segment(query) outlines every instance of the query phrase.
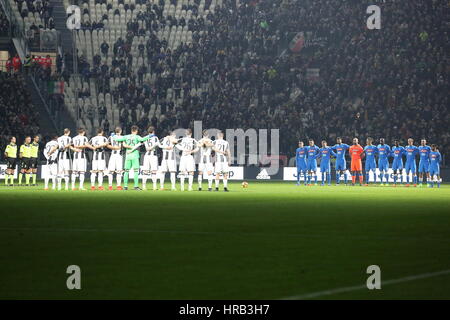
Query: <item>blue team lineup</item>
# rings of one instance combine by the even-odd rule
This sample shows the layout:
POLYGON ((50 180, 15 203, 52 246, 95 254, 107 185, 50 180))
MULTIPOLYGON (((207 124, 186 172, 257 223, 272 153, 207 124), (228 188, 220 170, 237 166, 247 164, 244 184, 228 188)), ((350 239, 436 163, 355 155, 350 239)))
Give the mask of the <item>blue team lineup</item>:
POLYGON ((302 179, 305 186, 317 185, 320 173, 321 186, 331 185, 332 159, 335 159, 336 185, 340 185, 342 180, 345 185, 355 185, 358 180, 360 185, 369 186, 371 182, 375 185, 386 186, 390 185, 395 186, 399 185, 421 187, 425 184, 429 187, 440 186, 442 180, 440 176, 440 163, 442 159, 440 152, 435 144, 428 146, 426 139, 421 139, 419 146, 414 145, 414 138, 408 138, 406 146, 401 146, 399 140, 394 140, 392 147, 387 144, 384 138, 380 138, 378 146, 374 144, 374 139, 368 137, 364 148, 359 144, 357 138, 353 139, 352 145, 344 144, 341 138, 337 138, 335 146, 328 146, 327 141, 323 140, 320 148, 315 144, 313 139, 309 139, 306 147, 303 141, 299 141, 296 151, 297 186, 302 185, 302 179), (346 156, 347 150, 351 159, 351 163, 348 174, 346 156), (365 159, 363 168, 362 163, 365 159))

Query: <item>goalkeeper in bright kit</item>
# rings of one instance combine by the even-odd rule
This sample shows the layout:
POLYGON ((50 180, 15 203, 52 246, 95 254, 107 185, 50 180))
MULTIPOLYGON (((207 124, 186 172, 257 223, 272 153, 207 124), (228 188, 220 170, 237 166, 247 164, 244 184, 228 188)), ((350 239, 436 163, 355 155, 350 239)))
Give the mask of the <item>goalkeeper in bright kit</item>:
POLYGON ((125 169, 124 178, 124 190, 128 190, 129 171, 131 170, 133 173, 134 186, 134 190, 143 190, 139 188, 139 178, 138 178, 140 166, 140 158, 139 149, 142 144, 140 143, 147 141, 151 136, 141 137, 138 134, 138 127, 134 125, 131 128, 131 134, 123 136, 115 136, 114 140, 118 142, 123 142, 123 148, 127 149, 124 169, 125 169))

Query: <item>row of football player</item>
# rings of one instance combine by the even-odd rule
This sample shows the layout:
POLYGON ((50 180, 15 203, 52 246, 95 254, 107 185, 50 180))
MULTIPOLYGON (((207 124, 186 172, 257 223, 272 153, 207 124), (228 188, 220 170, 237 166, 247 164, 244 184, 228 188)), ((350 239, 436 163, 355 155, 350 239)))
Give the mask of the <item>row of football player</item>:
POLYGON ((192 191, 195 168, 194 153, 200 152, 200 161, 198 165, 198 189, 202 190, 202 181, 204 177, 208 180, 208 190, 212 192, 212 185, 215 177, 215 191, 219 190, 220 177, 222 176, 224 191, 227 191, 230 152, 228 142, 223 139, 223 133, 219 132, 214 141, 209 138, 207 131, 203 131, 203 136, 198 142, 192 136, 192 131, 187 128, 185 137, 178 139, 173 131, 160 141, 156 135, 154 127, 150 127, 147 134, 142 137, 138 135, 138 126, 131 126, 131 134, 123 136, 121 127, 116 128, 114 133, 107 139, 102 129, 98 129, 97 136, 93 137, 88 141, 84 129, 79 129, 77 137, 71 138, 69 129, 65 129, 63 135, 55 138, 46 144, 44 154, 47 160, 48 174, 45 179, 45 188, 48 188, 49 178, 53 181, 53 189, 56 182, 58 190, 62 188, 62 179, 65 183, 65 189, 69 190, 69 178, 71 178, 71 188, 75 189, 77 177, 79 181, 79 189, 84 190, 84 177, 87 170, 86 148, 93 150, 91 177, 91 190, 99 189, 103 191, 103 178, 106 173, 109 180, 109 190, 113 190, 113 175, 116 175, 117 190, 127 190, 130 171, 133 173, 134 189, 140 191, 138 175, 140 168, 140 156, 139 149, 143 144, 146 150, 143 161, 143 174, 142 182, 144 190, 149 176, 153 183, 153 190, 157 189, 157 174, 159 173, 160 189, 164 189, 165 174, 170 172, 171 190, 176 190, 176 174, 177 170, 175 153, 177 149, 181 151, 179 170, 180 176, 180 189, 184 191, 186 177, 188 181, 188 190, 192 191), (160 148, 162 152, 162 160, 159 166, 155 148, 160 148), (106 160, 106 149, 111 149, 111 155, 107 165, 106 160), (212 150, 217 154, 213 165, 212 158, 212 150), (126 149, 125 160, 122 154, 122 149, 126 149), (71 157, 69 150, 73 151, 73 157, 71 157))
POLYGON ((378 159, 378 164, 380 183, 384 186, 384 179, 388 184, 389 174, 389 158, 393 157, 392 167, 393 173, 394 185, 396 185, 398 180, 403 184, 403 169, 406 173, 406 187, 410 184, 410 173, 415 187, 418 181, 421 187, 425 175, 429 185, 432 188, 435 182, 439 188, 441 180, 440 173, 440 163, 442 159, 441 155, 435 144, 428 146, 426 139, 421 139, 420 146, 415 146, 412 138, 408 138, 408 145, 404 147, 400 145, 399 141, 395 140, 392 148, 385 143, 385 138, 380 138, 378 146, 374 146, 372 138, 367 138, 365 147, 363 149, 359 144, 358 138, 354 138, 351 146, 343 143, 341 138, 337 138, 337 143, 332 147, 328 147, 326 140, 322 141, 322 147, 320 148, 314 144, 314 140, 310 139, 308 142, 308 146, 304 146, 303 141, 299 141, 298 148, 296 149, 297 185, 300 185, 300 176, 304 176, 305 185, 310 185, 313 179, 317 185, 317 159, 321 159, 320 164, 320 168, 322 175, 322 186, 327 181, 330 186, 331 180, 331 157, 335 157, 336 183, 339 184, 341 175, 344 175, 344 183, 347 184, 346 165, 346 151, 348 150, 351 157, 351 164, 352 184, 354 185, 358 176, 361 186, 363 182, 362 158, 365 158, 365 167, 366 185, 368 185, 370 172, 373 172, 375 184, 378 180, 375 172, 377 168, 376 156, 378 159), (416 157, 419 156, 419 165, 417 171, 416 157), (405 155, 406 161, 405 166, 402 162, 405 155))

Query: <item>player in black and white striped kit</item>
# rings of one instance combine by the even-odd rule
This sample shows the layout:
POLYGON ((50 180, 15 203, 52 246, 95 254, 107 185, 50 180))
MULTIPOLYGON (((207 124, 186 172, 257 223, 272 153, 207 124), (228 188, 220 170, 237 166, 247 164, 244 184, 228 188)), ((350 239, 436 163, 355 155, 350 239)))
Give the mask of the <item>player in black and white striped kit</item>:
POLYGON ((62 179, 64 178, 65 182, 65 190, 69 190, 69 178, 71 169, 70 148, 72 144, 72 140, 70 136, 70 129, 66 128, 65 127, 63 136, 60 136, 57 141, 59 147, 58 156, 58 179, 57 177, 58 185, 58 190, 61 190, 62 179))
POLYGON ((53 180, 52 181, 52 189, 55 190, 56 186, 56 181, 58 174, 58 165, 57 163, 59 146, 57 141, 59 137, 55 136, 53 139, 46 144, 43 153, 47 161, 47 174, 44 179, 44 190, 48 190, 49 179, 53 180))
POLYGON ((98 187, 99 190, 104 190, 103 185, 103 176, 106 169, 106 151, 105 149, 108 144, 108 140, 103 134, 103 129, 99 128, 97 131, 97 136, 93 137, 90 141, 90 145, 94 148, 92 163, 91 178, 91 190, 95 190, 95 185, 96 177, 97 175, 98 187))
POLYGON ((122 134, 122 130, 120 127, 116 127, 113 135, 108 138, 108 144, 107 148, 111 150, 111 155, 108 163, 107 174, 108 174, 109 190, 113 190, 113 174, 116 173, 116 186, 117 190, 123 190, 121 185, 123 172, 124 172, 123 167, 122 142, 115 141, 114 137, 120 137, 122 134))
POLYGON ((217 139, 213 142, 214 146, 213 149, 216 153, 215 165, 214 169, 216 177, 215 180, 215 191, 219 191, 220 175, 224 175, 223 176, 224 191, 228 191, 227 185, 228 181, 229 166, 229 162, 231 157, 230 152, 229 145, 227 141, 223 139, 223 132, 218 132, 217 139))
POLYGON ((199 140, 198 143, 200 150, 200 159, 198 165, 198 190, 201 191, 202 189, 202 178, 206 176, 208 183, 208 191, 212 191, 212 187, 213 175, 214 169, 212 161, 212 153, 213 141, 209 137, 207 130, 204 130, 202 139, 199 140))
POLYGON ((160 169, 161 173, 160 182, 160 189, 163 190, 164 186, 165 173, 170 171, 171 188, 172 192, 176 190, 175 183, 176 185, 176 162, 175 157, 174 146, 178 143, 175 132, 172 132, 161 141, 159 146, 163 151, 161 164, 160 169))
POLYGON ((155 134, 155 128, 151 125, 148 130, 150 138, 144 142, 144 144, 146 151, 143 162, 143 176, 142 180, 143 186, 143 190, 146 190, 146 184, 148 176, 150 174, 153 184, 153 190, 157 190, 157 182, 158 160, 156 150, 160 143, 158 138, 155 134))
POLYGON ((86 148, 93 149, 93 147, 88 143, 88 139, 85 135, 85 129, 81 128, 78 131, 78 135, 72 139, 72 145, 71 149, 73 152, 72 175, 72 190, 75 190, 76 178, 79 177, 79 190, 86 190, 84 187, 85 174, 87 170, 87 159, 85 150, 86 148))
POLYGON ((180 174, 180 187, 181 191, 184 191, 184 182, 187 175, 188 178, 188 191, 192 191, 193 180, 194 176, 195 168, 195 162, 192 154, 199 150, 197 141, 192 138, 192 130, 187 128, 186 132, 186 136, 182 138, 180 142, 176 146, 182 153, 180 160, 179 172, 180 174))

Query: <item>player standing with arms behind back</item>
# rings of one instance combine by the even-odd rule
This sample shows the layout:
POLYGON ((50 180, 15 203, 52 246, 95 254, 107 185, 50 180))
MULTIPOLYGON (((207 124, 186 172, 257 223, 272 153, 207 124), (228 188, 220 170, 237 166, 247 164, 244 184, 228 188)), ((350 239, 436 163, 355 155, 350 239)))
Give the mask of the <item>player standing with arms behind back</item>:
POLYGON ((411 137, 408 140, 408 144, 405 148, 406 160, 405 168, 406 174, 406 187, 409 187, 410 178, 409 175, 411 172, 413 181, 415 188, 417 185, 417 175, 416 156, 418 153, 418 147, 417 147, 413 145, 414 141, 411 137))
POLYGON ((381 186, 384 186, 383 181, 384 177, 386 181, 386 185, 389 185, 389 158, 391 151, 390 146, 386 144, 385 145, 385 140, 384 138, 380 138, 380 143, 377 147, 378 151, 378 166, 380 173, 381 186))
POLYGON ((317 157, 319 154, 319 148, 314 144, 314 140, 313 139, 309 139, 309 145, 307 148, 307 161, 308 179, 307 184, 311 186, 311 181, 313 176, 314 178, 315 185, 317 185, 317 157))
POLYGON ((324 139, 322 142, 322 148, 321 148, 317 157, 321 159, 320 164, 320 168, 322 177, 322 181, 321 185, 324 186, 326 181, 328 182, 328 186, 332 185, 331 184, 331 155, 336 156, 336 155, 332 150, 332 148, 327 146, 327 143, 324 139))
POLYGON ((431 147, 430 158, 430 165, 429 170, 432 180, 429 187, 433 187, 435 182, 436 183, 438 188, 440 187, 441 180, 440 173, 440 163, 442 159, 440 152, 437 150, 437 146, 433 143, 431 147))
POLYGON ((111 154, 109 159, 107 171, 108 175, 108 179, 109 185, 108 190, 113 190, 113 174, 116 174, 116 190, 122 190, 121 184, 123 171, 123 157, 121 153, 122 149, 122 142, 115 141, 114 137, 120 137, 122 133, 122 129, 120 127, 116 127, 114 132, 108 139, 108 144, 107 148, 111 150, 111 154))
POLYGON ((297 170, 297 186, 300 186, 300 179, 302 174, 303 174, 304 180, 304 185, 308 184, 307 183, 307 166, 306 162, 307 152, 307 147, 304 147, 304 145, 303 141, 299 141, 298 146, 296 150, 296 158, 295 158, 297 170))
POLYGON ((220 175, 223 174, 223 178, 224 192, 229 192, 227 187, 228 181, 229 165, 231 160, 231 156, 228 142, 222 138, 224 137, 222 130, 217 133, 217 139, 213 142, 214 146, 213 149, 216 153, 216 158, 214 170, 216 175, 215 182, 215 191, 219 191, 220 175))
POLYGON ((58 166, 57 162, 59 145, 57 141, 59 137, 54 136, 53 140, 50 141, 46 144, 43 152, 44 156, 47 160, 47 174, 44 179, 44 190, 48 190, 48 184, 50 178, 52 181, 52 190, 55 190, 56 186, 56 181, 58 174, 58 166))
POLYGON ((188 191, 192 191, 193 180, 194 176, 195 168, 195 163, 194 158, 192 154, 199 150, 197 141, 192 138, 192 130, 187 128, 186 132, 186 136, 182 138, 180 142, 176 146, 182 153, 180 160, 179 172, 180 174, 180 190, 184 192, 184 181, 187 174, 188 177, 188 191))
POLYGON ((202 179, 207 174, 208 184, 208 191, 212 191, 212 184, 213 176, 212 176, 214 168, 213 167, 211 156, 213 144, 212 140, 209 137, 208 130, 203 130, 203 137, 198 141, 198 145, 200 148, 200 160, 198 166, 198 190, 202 192, 202 179))
POLYGON ((37 185, 36 181, 37 175, 38 162, 39 154, 39 143, 40 137, 37 135, 35 135, 31 144, 30 168, 32 181, 32 186, 36 186, 37 185))
POLYGON ((103 129, 99 128, 97 131, 97 136, 91 138, 90 144, 94 149, 92 162, 91 179, 91 190, 95 190, 95 180, 97 174, 98 188, 100 190, 104 190, 103 185, 103 176, 106 169, 106 155, 105 148, 108 144, 108 140, 103 134, 103 129))
POLYGON ((65 190, 69 190, 69 178, 71 167, 70 152, 69 152, 72 142, 70 135, 70 129, 66 128, 62 137, 61 135, 57 140, 59 146, 58 159, 57 161, 58 165, 58 179, 57 177, 58 185, 58 190, 61 190, 62 179, 64 178, 65 182, 65 190))
POLYGON ((148 130, 148 133, 150 137, 144 144, 146 151, 144 156, 143 167, 143 176, 142 181, 143 189, 147 191, 146 184, 148 175, 150 175, 153 183, 153 191, 157 190, 157 178, 158 164, 158 160, 156 152, 156 149, 159 145, 159 140, 155 133, 155 128, 151 125, 148 130))
POLYGON ((7 165, 5 179, 5 186, 8 186, 8 179, 9 181, 9 186, 13 186, 14 184, 14 176, 16 168, 17 158, 17 150, 16 139, 13 135, 10 139, 10 143, 6 146, 4 154, 6 159, 7 165))
POLYGON ((72 141, 73 144, 71 148, 73 152, 72 175, 72 190, 75 190, 76 178, 79 177, 79 189, 85 191, 84 185, 85 175, 87 168, 87 159, 85 149, 89 148, 93 150, 92 146, 88 143, 88 139, 85 135, 85 129, 79 127, 78 131, 78 135, 73 138, 72 141))
POLYGON ((375 157, 377 153, 378 155, 378 151, 377 147, 372 144, 373 140, 373 139, 369 137, 369 138, 366 139, 367 146, 364 148, 365 160, 366 186, 370 185, 369 184, 370 172, 373 172, 374 180, 375 185, 376 183, 376 162, 375 157))
POLYGON ((426 145, 426 139, 421 139, 421 144, 418 148, 420 161, 419 159, 419 187, 422 187, 423 183, 424 173, 425 173, 427 180, 428 183, 430 183, 430 179, 429 168, 430 160, 429 156, 431 151, 431 147, 426 145))
POLYGON ((394 140, 394 147, 392 147, 392 151, 391 153, 394 159, 392 164, 392 168, 394 176, 394 187, 396 187, 398 178, 399 175, 400 177, 400 183, 403 183, 403 157, 404 151, 405 153, 404 147, 400 146, 399 142, 398 140, 394 140))
POLYGON ((164 184, 165 176, 166 172, 170 172, 171 190, 174 191, 176 190, 176 166, 175 153, 174 146, 178 143, 175 132, 172 132, 161 141, 159 146, 162 150, 162 157, 160 169, 161 173, 160 180, 160 190, 164 190, 164 184))
POLYGON ((26 135, 24 143, 20 148, 19 151, 19 155, 21 162, 21 167, 19 175, 19 185, 22 185, 22 178, 25 173, 26 177, 26 187, 27 185, 28 187, 31 174, 30 164, 31 156, 31 137, 26 135))
POLYGON ((353 145, 349 148, 349 152, 351 156, 351 165, 352 181, 352 185, 354 186, 356 182, 356 176, 360 177, 359 178, 359 183, 361 187, 363 182, 362 168, 362 164, 361 160, 363 156, 364 150, 360 144, 359 146, 358 139, 359 138, 354 138, 353 141, 353 145))
POLYGON ((345 155, 350 146, 347 144, 342 143, 342 138, 338 137, 337 140, 337 144, 331 148, 333 149, 333 150, 336 154, 335 171, 336 169, 336 185, 340 184, 340 177, 342 173, 344 176, 344 184, 347 185, 346 163, 345 155))

